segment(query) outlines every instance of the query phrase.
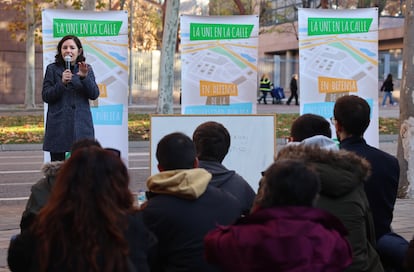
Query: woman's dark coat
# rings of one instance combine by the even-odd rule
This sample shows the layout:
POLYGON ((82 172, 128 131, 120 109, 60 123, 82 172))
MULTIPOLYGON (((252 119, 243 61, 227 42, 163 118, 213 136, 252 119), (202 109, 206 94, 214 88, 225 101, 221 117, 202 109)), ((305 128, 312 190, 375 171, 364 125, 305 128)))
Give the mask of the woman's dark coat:
POLYGON ((99 95, 99 89, 95 81, 95 77, 91 66, 88 64, 88 73, 86 77, 82 79, 76 74, 79 70, 77 63, 72 69, 73 76, 71 82, 66 85, 62 83, 62 73, 66 68, 56 63, 48 64, 43 82, 42 99, 47 104, 47 112, 43 150, 51 152, 65 152, 70 151, 72 144, 78 140, 86 138, 94 138, 94 130, 89 101, 97 99, 99 95))

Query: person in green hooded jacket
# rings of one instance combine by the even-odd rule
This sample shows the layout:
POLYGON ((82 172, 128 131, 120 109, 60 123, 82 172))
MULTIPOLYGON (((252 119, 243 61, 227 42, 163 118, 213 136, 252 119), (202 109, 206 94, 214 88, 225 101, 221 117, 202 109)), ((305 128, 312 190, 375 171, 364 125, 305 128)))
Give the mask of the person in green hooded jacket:
POLYGON ((368 200, 364 190, 364 184, 370 174, 370 164, 364 159, 349 151, 339 150, 338 146, 331 138, 330 123, 321 116, 313 114, 304 114, 294 121, 291 128, 291 142, 278 153, 276 160, 287 159, 300 159, 312 164, 319 174, 321 182, 321 189, 316 206, 331 213, 340 219, 349 233, 347 238, 351 245, 353 254, 353 262, 345 271, 360 272, 364 271, 379 272, 384 271, 378 254, 375 249, 376 242, 374 224, 368 200))

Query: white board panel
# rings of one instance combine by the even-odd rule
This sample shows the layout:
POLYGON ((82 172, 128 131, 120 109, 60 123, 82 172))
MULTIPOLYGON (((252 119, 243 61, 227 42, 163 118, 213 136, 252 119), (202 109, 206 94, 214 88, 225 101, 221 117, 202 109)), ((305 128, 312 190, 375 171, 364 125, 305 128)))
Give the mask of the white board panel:
POLYGON ((158 173, 157 162, 155 154, 157 145, 161 138, 168 134, 175 132, 181 132, 187 135, 191 138, 194 131, 198 125, 208 121, 214 121, 223 124, 229 132, 231 137, 231 145, 228 153, 223 162, 226 167, 231 170, 235 170, 238 174, 245 178, 257 193, 258 183, 261 177, 261 173, 273 162, 276 148, 276 135, 275 131, 276 125, 276 115, 151 115, 150 158, 150 167, 151 175, 158 173))

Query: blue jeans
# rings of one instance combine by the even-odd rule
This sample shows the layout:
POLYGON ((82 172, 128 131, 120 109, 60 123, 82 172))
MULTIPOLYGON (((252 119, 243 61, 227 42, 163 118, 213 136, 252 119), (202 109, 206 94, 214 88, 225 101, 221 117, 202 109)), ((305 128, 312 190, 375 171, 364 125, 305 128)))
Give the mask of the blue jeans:
POLYGON ((392 92, 390 92, 384 91, 383 102, 382 100, 382 105, 383 107, 386 103, 387 98, 389 98, 390 104, 393 105, 394 103, 392 96, 392 92))
POLYGON ((405 255, 407 251, 409 243, 406 239, 399 235, 393 232, 382 235, 377 241, 376 249, 381 259, 381 261, 384 267, 384 271, 390 271, 397 272, 404 271, 402 267, 405 255))

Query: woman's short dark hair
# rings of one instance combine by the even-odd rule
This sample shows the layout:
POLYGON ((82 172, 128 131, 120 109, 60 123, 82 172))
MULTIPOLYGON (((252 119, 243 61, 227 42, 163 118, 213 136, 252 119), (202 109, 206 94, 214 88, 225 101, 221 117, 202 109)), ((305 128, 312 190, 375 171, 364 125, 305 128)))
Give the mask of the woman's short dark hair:
POLYGON ((356 136, 362 136, 368 127, 370 122, 370 107, 366 100, 358 96, 354 95, 346 95, 336 100, 334 108, 334 117, 336 121, 342 126, 347 133, 356 136))
POLYGON ((192 140, 188 136, 184 134, 179 132, 175 132, 167 135, 162 138, 159 142, 157 146, 156 157, 159 165, 165 170, 188 169, 194 168, 194 164, 196 157, 196 153, 194 144, 192 140))
POLYGON ((224 159, 228 152, 230 145, 231 140, 230 135, 227 129, 221 124, 217 122, 211 121, 203 123, 197 127, 193 134, 193 139, 196 149, 197 153, 197 157, 201 160, 210 161, 217 161, 221 163, 224 159))
POLYGON ((296 119, 293 123, 291 127, 291 136, 293 140, 299 142, 311 137, 318 135, 322 135, 331 138, 332 134, 329 122, 323 117, 318 115, 312 114, 303 114, 296 119))
POLYGON ((278 160, 269 167, 265 172, 261 182, 258 200, 258 205, 263 208, 267 208, 277 206, 313 206, 316 198, 320 190, 320 181, 319 176, 316 171, 302 161, 298 160, 287 159, 285 160, 278 160))

